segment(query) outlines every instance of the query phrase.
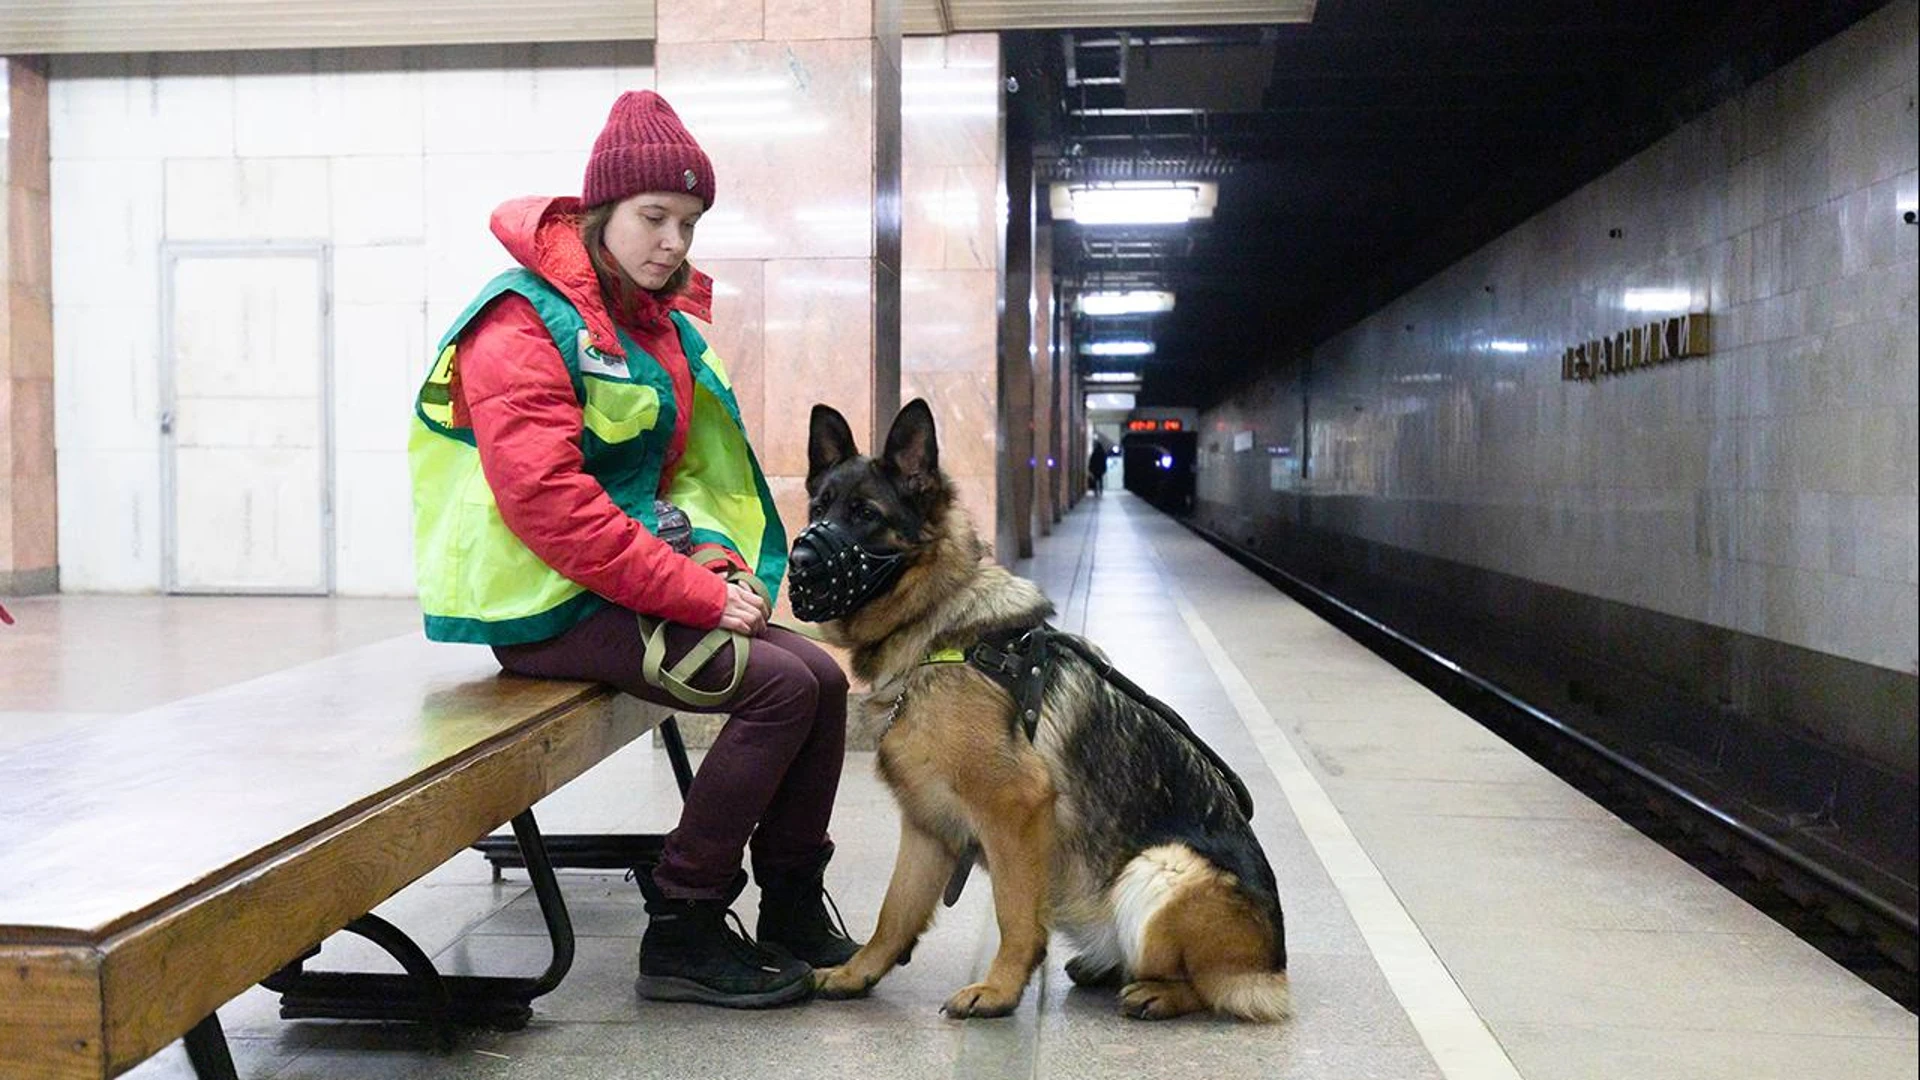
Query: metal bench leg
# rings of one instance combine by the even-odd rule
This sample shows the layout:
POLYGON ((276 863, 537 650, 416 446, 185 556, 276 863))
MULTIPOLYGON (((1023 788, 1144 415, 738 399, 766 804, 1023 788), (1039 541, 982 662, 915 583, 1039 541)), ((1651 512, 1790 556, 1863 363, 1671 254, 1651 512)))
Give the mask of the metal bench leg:
POLYGON ((659 727, 663 745, 666 749, 683 801, 690 789, 694 777, 686 749, 675 718, 669 715, 659 727))
POLYGON ((189 1060, 198 1080, 239 1080, 216 1012, 210 1013, 184 1036, 184 1041, 189 1060))
POLYGON ((536 978, 441 975, 424 952, 406 934, 379 916, 367 914, 344 928, 380 946, 400 963, 406 974, 306 971, 303 958, 262 982, 281 995, 282 1018, 405 1020, 432 1023, 444 1046, 450 1043, 452 1025, 473 1025, 513 1030, 525 1026, 531 1015, 531 1000, 555 989, 570 968, 574 956, 575 940, 570 918, 531 810, 515 817, 511 823, 554 949, 547 970, 536 978))
MULTIPOLYGON (((627 870, 639 865, 659 862, 664 838, 658 834, 558 834, 545 837, 546 850, 554 868, 627 870)), ((690 789, 694 774, 683 738, 674 717, 669 716, 657 727, 683 800, 690 789)), ((492 865, 495 880, 500 880, 502 869, 524 867, 519 846, 505 837, 488 837, 473 845, 492 865)))

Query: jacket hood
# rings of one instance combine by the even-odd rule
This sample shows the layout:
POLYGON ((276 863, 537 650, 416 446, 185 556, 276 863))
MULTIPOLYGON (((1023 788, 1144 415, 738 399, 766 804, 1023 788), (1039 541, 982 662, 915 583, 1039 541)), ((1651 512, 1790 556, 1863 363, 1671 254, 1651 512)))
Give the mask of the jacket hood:
MULTIPOLYGON (((585 209, 577 197, 528 196, 504 202, 491 214, 491 231, 517 262, 552 284, 581 313, 596 348, 610 355, 624 355, 611 314, 607 311, 596 276, 578 232, 578 222, 585 209)), ((711 322, 712 280, 692 266, 687 288, 663 302, 652 301, 649 294, 639 292, 643 309, 628 313, 636 323, 665 317, 668 310, 678 310, 705 322, 711 322)))

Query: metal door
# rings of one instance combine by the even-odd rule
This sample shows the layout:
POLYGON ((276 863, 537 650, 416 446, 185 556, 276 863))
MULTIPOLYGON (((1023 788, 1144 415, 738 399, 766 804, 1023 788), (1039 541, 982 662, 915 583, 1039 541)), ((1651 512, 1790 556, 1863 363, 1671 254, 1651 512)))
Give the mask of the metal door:
POLYGON ((327 249, 321 245, 239 244, 231 245, 171 245, 164 249, 162 418, 165 588, 172 593, 328 594, 333 585, 327 249))

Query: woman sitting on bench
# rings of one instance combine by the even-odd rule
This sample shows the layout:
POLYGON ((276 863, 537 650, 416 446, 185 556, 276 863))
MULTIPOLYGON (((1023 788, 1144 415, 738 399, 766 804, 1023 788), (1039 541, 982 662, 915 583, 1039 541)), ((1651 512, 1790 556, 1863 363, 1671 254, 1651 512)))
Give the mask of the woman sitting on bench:
POLYGON ((505 669, 528 676, 603 681, 650 702, 730 713, 697 775, 658 865, 637 868, 650 919, 641 944, 639 994, 651 998, 759 1008, 798 1000, 810 994, 810 966, 838 966, 858 947, 826 917, 821 882, 833 849, 827 830, 844 757, 847 680, 835 661, 805 638, 767 623, 788 545, 764 477, 749 446, 726 372, 686 315, 708 320, 712 282, 686 262, 698 219, 714 202, 713 166, 664 98, 646 91, 620 95, 590 154, 581 197, 516 199, 494 211, 491 230, 520 265, 492 280, 446 333, 418 400, 410 444, 420 593, 429 638, 490 644, 505 669), (726 909, 745 883, 740 864, 748 847, 762 898, 755 945, 726 926, 726 909))

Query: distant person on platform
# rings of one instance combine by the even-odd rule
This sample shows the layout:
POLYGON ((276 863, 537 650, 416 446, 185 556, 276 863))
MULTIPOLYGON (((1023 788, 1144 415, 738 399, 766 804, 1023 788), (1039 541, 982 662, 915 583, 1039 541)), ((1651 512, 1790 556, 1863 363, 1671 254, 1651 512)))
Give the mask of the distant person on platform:
POLYGON ((1109 450, 1101 440, 1096 438, 1089 455, 1088 466, 1089 485, 1093 494, 1097 496, 1103 492, 1104 480, 1108 465, 1109 450))

